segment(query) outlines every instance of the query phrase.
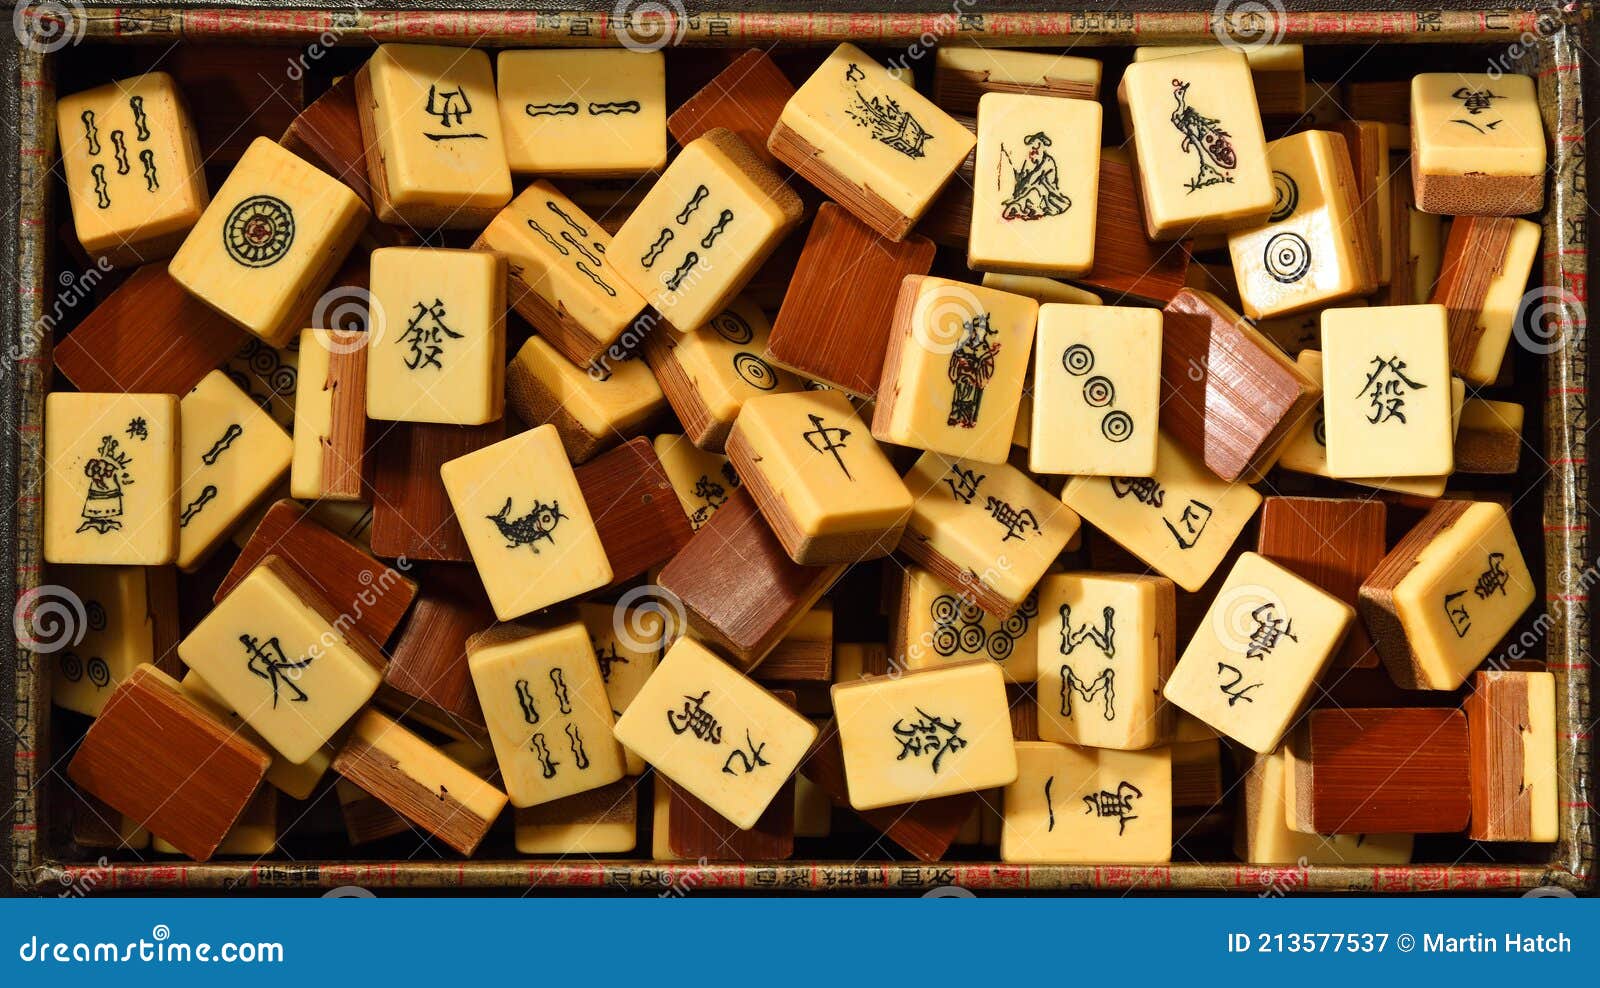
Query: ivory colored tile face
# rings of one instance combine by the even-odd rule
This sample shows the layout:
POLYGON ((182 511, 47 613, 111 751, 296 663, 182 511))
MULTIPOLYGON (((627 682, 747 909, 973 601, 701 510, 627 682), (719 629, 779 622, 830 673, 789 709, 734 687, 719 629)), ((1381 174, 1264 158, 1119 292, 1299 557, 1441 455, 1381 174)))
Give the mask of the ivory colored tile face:
POLYGON ((374 250, 370 259, 370 318, 366 402, 368 418, 477 426, 500 418, 503 412, 507 265, 504 257, 477 251, 394 247, 374 250))
POLYGON ((555 626, 505 625, 473 637, 467 641, 468 663, 506 792, 513 806, 524 807, 544 803, 613 783, 624 775, 623 754, 612 735, 612 707, 586 625, 576 620, 555 626))
POLYGON ((235 712, 231 710, 226 701, 194 670, 190 669, 179 684, 186 695, 226 724, 244 739, 273 756, 265 778, 269 784, 294 799, 307 800, 330 767, 336 752, 331 743, 323 746, 303 763, 294 763, 278 752, 235 712))
POLYGON ((515 847, 522 854, 610 855, 631 853, 637 845, 637 818, 640 796, 638 780, 626 780, 549 803, 516 811, 515 847))
POLYGON ((1148 308, 1046 304, 1040 308, 1033 377, 1033 415, 1029 454, 1029 468, 1036 473, 1144 477, 1155 472, 1161 380, 1162 311, 1148 308))
POLYGON ((1262 497, 1247 484, 1223 482, 1192 454, 1162 433, 1158 440, 1156 471, 1151 477, 1073 477, 1064 489, 1060 499, 1088 522, 1185 590, 1198 591, 1208 580, 1261 503, 1262 497))
POLYGON ((315 329, 302 330, 296 354, 297 387, 292 397, 290 496, 310 500, 323 496, 325 491, 323 466, 326 446, 333 427, 333 391, 326 387, 332 355, 329 346, 339 346, 331 335, 315 329))
MULTIPOLYGON (((579 617, 589 633, 614 718, 620 718, 656 667, 666 644, 666 615, 648 600, 643 603, 626 607, 622 604, 579 603, 578 608, 579 617)), ((645 767, 643 760, 635 753, 624 751, 627 775, 642 775, 645 767)))
POLYGON ((879 440, 987 463, 1000 463, 1007 457, 1025 379, 1039 307, 1031 298, 940 278, 908 277, 902 284, 873 420, 873 433, 879 440))
MULTIPOLYGON (((51 663, 51 699, 55 706, 96 717, 114 690, 139 664, 154 662, 154 629, 146 568, 137 566, 75 566, 52 568, 49 576, 81 603, 83 618, 79 623, 69 597, 66 601, 73 622, 67 632, 81 631, 83 637, 74 643, 75 634, 65 634, 51 663)), ((35 638, 48 639, 49 627, 38 609, 51 602, 63 603, 52 594, 40 593, 27 626, 35 638)))
POLYGON ((1287 771, 1289 766, 1288 747, 1284 746, 1270 753, 1254 755, 1245 773, 1244 792, 1245 821, 1238 833, 1236 848, 1241 859, 1254 864, 1280 865, 1313 864, 1351 865, 1399 865, 1411 863, 1415 834, 1355 834, 1323 835, 1307 834, 1291 829, 1288 824, 1290 789, 1287 771))
POLYGON ((498 99, 508 161, 513 173, 591 178, 630 176, 660 170, 667 162, 665 59, 661 52, 585 50, 524 50, 500 52, 497 61, 498 99))
POLYGON ((1411 103, 1412 159, 1420 209, 1433 213, 1515 215, 1537 210, 1543 204, 1543 175, 1546 163, 1546 142, 1532 77, 1512 74, 1421 73, 1412 78, 1411 103))
POLYGON ((576 462, 581 462, 633 432, 666 406, 665 396, 646 363, 637 359, 606 361, 585 368, 573 364, 540 336, 531 336, 519 350, 507 372, 508 401, 513 411, 528 425, 554 424, 561 433, 562 445, 576 462))
POLYGON ((316 300, 363 230, 369 215, 360 198, 347 186, 266 138, 257 138, 244 153, 169 264, 168 274, 191 294, 270 345, 283 347, 303 325, 316 300))
POLYGON ((1329 472, 1335 477, 1436 476, 1450 473, 1454 466, 1449 347, 1445 308, 1437 305, 1328 310, 1322 317, 1323 408, 1329 472))
POLYGON ((809 749, 818 732, 816 727, 783 702, 691 639, 678 639, 615 726, 616 739, 659 771, 741 829, 753 827, 809 749))
POLYGON ((180 443, 179 536, 178 566, 193 570, 247 513, 277 486, 291 463, 292 440, 274 420, 219 370, 209 373, 180 403, 181 420, 187 424, 180 443))
POLYGON ((382 44, 357 74, 356 91, 378 219, 421 227, 476 228, 511 199, 512 188, 489 54, 481 50, 452 46, 382 44))
POLYGON ((1375 284, 1375 262, 1363 240, 1359 196, 1347 147, 1342 136, 1326 131, 1308 131, 1273 141, 1266 149, 1275 195, 1274 208, 1264 225, 1231 232, 1227 243, 1245 315, 1257 319, 1288 315, 1370 290, 1375 284))
POLYGON ((1173 713, 1160 693, 1176 659, 1175 592, 1171 581, 1162 577, 1084 573, 1047 574, 1037 590, 1041 626, 1037 639, 1038 686, 1036 690, 1039 736, 1042 740, 1107 749, 1144 749, 1170 740, 1174 724, 1173 713))
POLYGON ((841 391, 800 391, 789 394, 757 397, 746 401, 728 441, 730 459, 791 557, 802 564, 813 565, 881 557, 895 547, 912 510, 912 498, 903 481, 841 391))
POLYGON ((271 346, 256 338, 250 338, 242 348, 222 365, 223 370, 277 421, 287 429, 293 430, 297 392, 300 334, 291 329, 289 341, 280 347, 271 346))
POLYGON ((1259 111, 1248 64, 1243 53, 1220 48, 1133 64, 1125 71, 1118 95, 1129 105, 1147 232, 1157 241, 1248 227, 1264 222, 1274 209, 1274 193, 1259 111))
POLYGON ((1352 607, 1262 556, 1248 552, 1241 555, 1183 653, 1164 690, 1167 699, 1228 736, 1258 752, 1268 752, 1277 746, 1326 664, 1342 642, 1355 613, 1352 607))
POLYGON ((732 132, 716 128, 684 147, 617 232, 607 258, 617 271, 674 327, 685 332, 697 329, 726 307, 775 247, 800 220, 801 204, 797 195, 732 132))
POLYGON ((1490 501, 1445 505, 1441 502, 1391 553, 1361 588, 1363 616, 1396 683, 1411 688, 1454 690, 1490 652, 1534 600, 1534 584, 1504 508, 1490 501))
POLYGON ((1167 746, 1139 752, 1079 748, 1044 742, 1018 742, 1016 747, 1017 779, 1003 793, 1004 819, 1000 847, 1002 861, 1024 863, 1161 863, 1172 859, 1172 753, 1167 746))
POLYGON ((510 276, 509 303, 540 332, 556 342, 572 363, 587 364, 617 340, 645 305, 645 300, 610 263, 611 236, 574 203, 546 181, 535 181, 490 221, 474 246, 507 256, 510 276))
POLYGON ((992 662, 975 662, 917 672, 894 678, 883 677, 835 685, 831 690, 842 748, 851 806, 860 811, 1007 785, 1017 778, 1017 761, 1003 674, 992 662))
POLYGON ((177 647, 181 660, 197 672, 224 702, 291 763, 307 762, 377 692, 385 661, 372 644, 346 635, 335 625, 340 616, 277 557, 268 557, 215 606, 177 647))
POLYGON ((653 439, 654 450, 693 528, 698 531, 740 485, 740 479, 725 456, 698 449, 682 435, 664 434, 653 439))
POLYGON ((476 568, 498 619, 509 620, 609 584, 613 572, 554 426, 542 425, 448 462, 440 468, 443 483, 462 528, 476 568))
POLYGON ((1463 346, 1466 357, 1455 361, 1455 366, 1466 379, 1478 385, 1491 385, 1499 376, 1533 268, 1537 260, 1542 231, 1537 223, 1525 220, 1513 220, 1503 259, 1484 292, 1482 301, 1477 307, 1476 317, 1462 326, 1475 340, 1475 345, 1463 346))
POLYGON ((55 108, 66 185, 77 237, 87 255, 107 257, 113 265, 132 264, 168 256, 199 218, 209 199, 197 139, 180 91, 170 74, 153 72, 61 98, 55 108))
POLYGON ((47 395, 45 409, 44 555, 47 563, 158 565, 174 562, 178 553, 179 400, 171 395, 70 393, 56 392, 47 395))
MULTIPOLYGON (((976 140, 968 130, 909 85, 890 76, 884 68, 854 45, 842 43, 797 91, 784 108, 779 126, 810 146, 807 156, 855 195, 877 203, 870 211, 888 211, 915 222, 973 148, 976 140)), ((837 193, 831 193, 836 200, 857 211, 837 193)))
POLYGON ((764 356, 772 324, 753 302, 740 298, 712 318, 707 326, 687 334, 662 326, 646 342, 646 357, 687 428, 699 435, 724 436, 747 400, 765 395, 800 391, 805 380, 768 362, 764 356))
POLYGON ((1008 616, 1024 599, 1079 528, 1079 516, 1010 464, 982 464, 926 452, 904 478, 915 502, 900 551, 972 597, 989 613, 1008 616))
POLYGON ((1100 150, 1101 108, 1097 101, 989 92, 979 102, 977 149, 968 266, 976 270, 995 270, 1065 276, 1086 273, 1093 265, 1100 150))
POLYGON ((1051 278, 1032 275, 1021 275, 990 272, 983 275, 981 284, 985 287, 1029 297, 1041 303, 1062 303, 1080 305, 1103 305, 1101 298, 1091 292, 1051 278))
POLYGON ((1030 593, 1011 616, 1002 620, 986 613, 974 601, 921 566, 907 566, 902 577, 898 659, 910 670, 933 668, 985 658, 999 666, 1007 682, 1032 683, 1037 675, 1037 640, 1041 623, 1037 595, 1030 593))

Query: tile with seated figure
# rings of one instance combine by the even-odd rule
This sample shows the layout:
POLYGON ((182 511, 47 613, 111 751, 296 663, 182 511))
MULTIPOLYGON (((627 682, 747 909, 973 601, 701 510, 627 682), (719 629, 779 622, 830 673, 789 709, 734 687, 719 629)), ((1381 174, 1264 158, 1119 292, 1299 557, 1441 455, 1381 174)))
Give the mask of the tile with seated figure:
POLYGON ((1264 225, 1235 230, 1228 234, 1228 247, 1245 315, 1253 319, 1281 317, 1371 291, 1377 287, 1377 258, 1365 235, 1364 215, 1346 140, 1330 131, 1306 131, 1267 144, 1267 153, 1275 194, 1274 208, 1264 225))
POLYGON ((1010 713, 1003 675, 992 661, 977 661, 893 676, 836 684, 832 689, 851 807, 867 810, 1009 785, 1018 775, 1010 713))
POLYGON ((180 442, 179 535, 178 565, 188 572, 196 568, 242 518, 274 490, 289 468, 293 449, 292 441, 274 419, 219 370, 210 373, 180 401, 180 414, 185 424, 180 442))
POLYGON ((172 76, 164 72, 152 72, 60 98, 55 110, 65 181, 77 239, 86 255, 106 258, 111 265, 123 266, 161 259, 172 254, 207 205, 208 195, 200 147, 183 96, 172 76))
POLYGON ((1040 741, 1016 743, 1017 779, 1004 789, 1000 851, 1003 862, 1051 864, 1159 863, 1171 860, 1173 836, 1172 752, 1168 746, 1139 751, 1120 751, 1078 747, 1040 741))
POLYGON ((1165 698, 1224 734, 1260 753, 1276 748, 1332 656, 1338 651, 1356 614, 1353 607, 1261 555, 1246 551, 1237 560, 1164 687, 1165 698))
POLYGON ((1261 120, 1247 59, 1241 52, 1220 48, 1130 64, 1123 76, 1118 95, 1129 105, 1146 231, 1153 240, 1169 240, 1260 225, 1273 212, 1274 194, 1261 120))
POLYGON ((1036 640, 1038 733, 1041 740, 1100 748, 1138 750, 1171 741, 1176 713, 1160 693, 1176 661, 1176 593, 1172 581, 1164 577, 1086 572, 1046 574, 1037 591, 1040 629, 1036 640))
POLYGON ((1513 216, 1536 212, 1543 207, 1547 148, 1541 114, 1532 77, 1516 74, 1446 73, 1418 73, 1411 80, 1411 169, 1419 208, 1432 214, 1513 216))
POLYGON ((802 206, 799 196, 731 130, 713 129, 683 148, 619 229, 606 256, 609 264, 674 327, 686 333, 697 330, 728 305, 782 240, 801 220, 802 206))
POLYGON ((1196 456, 1170 439, 1164 430, 1159 434, 1155 474, 1150 477, 1073 477, 1065 487, 1060 499, 1090 524, 1188 592, 1198 591, 1210 578, 1261 503, 1261 495, 1246 484, 1224 482, 1207 469, 1196 456))
POLYGON ((1323 314, 1322 341, 1323 420, 1329 473, 1336 478, 1440 476, 1454 470, 1452 408, 1446 310, 1439 305, 1331 309, 1323 314))
MULTIPOLYGON (((987 657, 1000 667, 1008 683, 1032 683, 1038 675, 1036 642, 1041 624, 1037 594, 1031 592, 1010 616, 1002 620, 986 613, 973 599, 920 566, 911 565, 901 573, 899 595, 891 625, 891 661, 894 666, 909 669, 933 668, 987 657)), ((839 682, 860 676, 838 677, 839 682)))
POLYGON ((386 661, 372 641, 359 634, 345 634, 338 610, 278 556, 268 556, 203 618, 178 647, 179 656, 236 713, 291 763, 300 764, 313 757, 377 691, 386 661))
POLYGON ((767 142, 771 153, 883 236, 898 241, 904 237, 974 147, 975 139, 965 127, 855 46, 847 43, 835 49, 790 99, 767 142))
POLYGON ((818 734, 816 726, 693 639, 681 638, 671 648, 615 726, 616 740, 742 830, 752 828, 796 769, 818 734))
POLYGON ((53 392, 45 398, 44 557, 48 563, 159 565, 175 562, 179 549, 178 487, 180 463, 179 398, 169 395, 53 392))
POLYGON ((886 556, 899 542, 912 508, 912 497, 886 454, 881 450, 842 391, 800 391, 754 398, 745 403, 726 444, 730 461, 792 559, 803 565, 856 562, 886 556))
POLYGON ((365 228, 370 215, 359 197, 347 186, 267 138, 257 138, 239 160, 169 264, 168 275, 192 295, 270 345, 281 348, 309 323, 318 295, 331 280, 365 228))
POLYGON ((1030 297, 940 278, 908 275, 900 286, 871 429, 878 440, 987 463, 1001 463, 1008 456, 1040 306, 1030 297))
POLYGON ((1101 107, 1094 101, 990 92, 980 100, 973 209, 967 257, 970 269, 1068 277, 1086 273, 1093 267, 1100 154, 1101 107))
POLYGON ((645 307, 645 300, 615 269, 607 258, 613 242, 609 233, 553 185, 539 179, 528 186, 484 228, 472 246, 477 249, 506 255, 509 270, 508 301, 512 308, 571 363, 586 366, 602 356, 619 339, 645 307))
POLYGON ((1032 433, 1029 444, 1029 468, 1036 473, 1146 477, 1155 472, 1161 380, 1162 312, 1148 308, 1047 304, 1040 307, 1032 387, 1033 401, 1032 433))
POLYGON ((1463 705, 1468 721, 1472 815, 1469 837, 1481 841, 1555 841, 1559 835, 1558 804, 1556 683, 1552 673, 1494 670, 1476 672, 1472 691, 1463 705))
POLYGON ((478 426, 499 419, 503 413, 507 266, 504 257, 480 251, 393 247, 374 250, 370 257, 369 344, 367 356, 366 412, 370 419, 478 426))
POLYGON ((680 333, 664 325, 644 339, 644 356, 692 443, 713 452, 722 452, 730 430, 746 400, 762 396, 800 391, 805 382, 797 375, 767 362, 764 355, 772 326, 758 307, 742 297, 712 318, 708 325, 691 333, 680 333))
POLYGON ((511 200, 512 187, 489 53, 450 45, 382 44, 355 75, 355 90, 375 214, 382 222, 419 228, 478 229, 511 200))
POLYGON ((657 51, 555 50, 500 51, 497 60, 498 103, 508 162, 513 173, 557 177, 604 178, 640 175, 663 168, 667 160, 665 57, 657 51))
POLYGON ((61 629, 67 634, 55 642, 45 608, 61 602, 46 586, 30 599, 30 607, 20 607, 15 622, 35 639, 34 649, 42 654, 50 642, 59 646, 54 656, 42 659, 50 665, 51 701, 55 706, 91 717, 97 716, 115 689, 141 664, 156 662, 154 608, 160 604, 153 596, 150 581, 161 578, 156 569, 139 566, 53 566, 49 573, 57 591, 66 589, 68 606, 75 600, 83 615, 82 622, 61 629))
POLYGON ((698 531, 740 485, 740 479, 726 456, 697 448, 686 436, 679 434, 664 434, 655 437, 653 443, 656 454, 694 530, 698 531))
POLYGON ((523 423, 530 426, 549 424, 556 429, 566 453, 574 464, 584 463, 636 433, 667 406, 665 396, 648 366, 638 358, 614 361, 607 359, 586 368, 574 365, 541 336, 531 336, 519 350, 506 371, 507 404, 523 423))
POLYGON ((607 585, 614 575, 588 508, 554 426, 547 423, 442 464, 440 471, 443 483, 497 617, 506 621, 607 585))
POLYGON ((1016 610, 1081 526, 1079 516, 1020 470, 1006 463, 988 464, 952 458, 930 452, 921 456, 904 478, 915 502, 899 552, 970 597, 985 611, 1004 620, 1016 610))
POLYGON ((1440 500, 1362 582, 1359 607, 1385 665, 1396 684, 1406 689, 1454 690, 1461 685, 1535 600, 1535 581, 1522 554, 1505 508, 1490 501, 1440 500))
POLYGON ((615 782, 625 774, 622 751, 612 735, 613 710, 587 628, 581 621, 555 619, 536 623, 504 623, 467 639, 466 649, 469 667, 500 770, 501 781, 512 805, 521 808, 548 802, 615 782))

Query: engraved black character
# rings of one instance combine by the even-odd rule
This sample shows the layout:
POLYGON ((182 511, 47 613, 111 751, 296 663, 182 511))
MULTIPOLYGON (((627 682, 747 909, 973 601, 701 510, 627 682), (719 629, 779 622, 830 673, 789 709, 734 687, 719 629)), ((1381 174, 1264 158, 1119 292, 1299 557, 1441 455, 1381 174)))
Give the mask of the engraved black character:
POLYGON ((1278 282, 1284 284, 1292 284, 1301 280, 1310 271, 1311 253, 1309 243, 1298 234, 1291 232, 1279 232, 1268 239, 1263 249, 1263 266, 1268 275, 1278 282))
POLYGON ((692 529, 698 530, 727 499, 727 494, 724 486, 713 481, 707 476, 703 475, 696 481, 693 491, 694 496, 704 502, 691 516, 692 529))
POLYGON ((695 211, 696 212, 703 202, 709 195, 709 189, 703 184, 698 186, 684 206, 676 216, 676 222, 680 225, 686 224, 695 211))
POLYGON ((1228 707, 1233 707, 1240 699, 1253 704, 1253 699, 1248 695, 1251 690, 1261 687, 1263 683, 1257 682, 1241 687, 1244 677, 1242 671, 1227 663, 1217 662, 1219 675, 1230 671, 1234 677, 1231 682, 1219 684, 1219 688, 1228 698, 1228 707))
POLYGON ((518 703, 525 721, 529 725, 539 724, 540 718, 528 679, 517 679, 515 685, 518 703))
POLYGON ((1118 835, 1123 835, 1127 821, 1139 819, 1133 812, 1133 800, 1142 797, 1142 792, 1130 782, 1123 780, 1115 791, 1103 790, 1097 793, 1081 797, 1086 805, 1086 813, 1094 815, 1099 818, 1116 818, 1119 824, 1118 835))
POLYGON ((110 134, 114 157, 117 165, 116 171, 119 176, 129 174, 130 166, 124 134, 121 129, 114 129, 110 134))
POLYGON ((1486 570, 1480 575, 1474 587, 1474 593, 1479 600, 1486 600, 1498 591, 1502 596, 1507 596, 1505 588, 1509 580, 1509 574, 1503 567, 1504 553, 1495 552, 1488 554, 1486 570))
POLYGON ((705 236, 701 239, 700 244, 702 248, 709 249, 730 224, 734 217, 733 210, 723 209, 705 236))
POLYGON ((1048 819, 1047 832, 1052 832, 1055 824, 1055 817, 1053 805, 1052 790, 1054 776, 1052 775, 1046 779, 1043 789, 1045 799, 1047 806, 1048 819))
POLYGON ((721 743, 722 731, 721 725, 711 713, 705 709, 704 704, 709 694, 708 690, 697 696, 684 695, 684 704, 681 711, 667 710, 666 718, 670 728, 675 735, 680 735, 687 731, 697 738, 715 745, 721 743))
POLYGON ((542 777, 546 779, 554 778, 557 774, 557 766, 561 763, 554 760, 548 748, 544 733, 536 732, 530 737, 530 746, 541 765, 542 777))
POLYGON ((1261 660, 1272 653, 1282 637, 1298 643, 1298 637, 1292 633, 1292 619, 1288 620, 1274 616, 1275 605, 1271 602, 1266 602, 1254 609, 1250 616, 1255 625, 1246 647, 1246 658, 1261 660))
POLYGON ((990 496, 986 499, 985 509, 991 516, 1005 531, 1002 542, 1014 539, 1021 540, 1030 533, 1039 534, 1042 530, 1033 512, 1027 508, 1019 509, 997 497, 990 496))
POLYGON ((106 209, 110 207, 111 201, 105 176, 105 165, 97 163, 91 167, 91 175, 94 181, 97 208, 106 209))
POLYGON ((629 659, 621 656, 614 642, 608 643, 604 648, 591 637, 591 642, 595 649, 597 660, 604 682, 610 682, 612 667, 616 665, 631 664, 629 659))
POLYGON ((802 433, 802 436, 813 450, 819 453, 830 453, 847 479, 854 480, 842 458, 840 451, 846 448, 845 440, 851 435, 851 430, 840 427, 827 427, 819 414, 811 413, 807 416, 813 426, 812 430, 802 433))
POLYGON ((992 338, 999 332, 990 326, 990 313, 981 313, 968 320, 964 320, 961 338, 949 357, 947 375, 953 386, 953 390, 947 425, 971 429, 976 426, 983 392, 994 374, 996 358, 1002 346, 992 338))
POLYGON ((1464 638, 1471 629, 1471 617, 1464 604, 1456 603, 1457 599, 1464 596, 1468 591, 1460 590, 1446 595, 1444 599, 1444 608, 1453 630, 1458 638, 1464 638))
POLYGON ((907 725, 902 717, 892 727, 895 738, 902 746, 896 760, 904 760, 908 755, 919 757, 932 755, 931 770, 936 774, 945 755, 965 748, 969 743, 958 734, 962 723, 958 720, 945 721, 917 707, 915 712, 922 718, 907 725))
POLYGON ((239 264, 253 268, 270 266, 285 257, 294 240, 295 226, 292 210, 284 201, 269 195, 257 195, 246 198, 233 208, 223 226, 222 236, 227 253, 239 264))
POLYGON ((142 175, 146 182, 147 191, 156 191, 160 188, 153 151, 147 148, 140 151, 139 158, 142 168, 142 175))
MULTIPOLYGON (((1493 112, 1492 101, 1506 97, 1495 94, 1489 89, 1476 90, 1466 86, 1462 86, 1452 93, 1452 98, 1461 103, 1461 108, 1469 116, 1474 117, 1493 112)), ((1467 126, 1481 134, 1494 130, 1504 120, 1498 119, 1491 121, 1476 121, 1457 117, 1450 121, 1467 126)))
POLYGON ((180 514, 180 528, 186 528, 188 523, 203 510, 206 505, 217 497, 219 493, 218 489, 213 485, 207 484, 194 499, 185 506, 180 514))
POLYGON ((451 131, 451 127, 462 127, 465 117, 473 113, 473 108, 464 89, 444 90, 430 84, 425 111, 426 113, 437 118, 445 133, 424 132, 424 136, 434 141, 462 139, 486 139, 482 133, 458 131, 451 131))
POLYGON ((88 480, 88 487, 81 515, 82 521, 75 534, 91 529, 100 534, 121 530, 124 507, 123 488, 132 484, 133 480, 130 470, 132 458, 122 450, 115 436, 105 435, 102 439, 96 456, 89 459, 84 466, 84 473, 88 480))
POLYGON ((1396 356, 1384 357, 1375 355, 1371 362, 1372 367, 1360 392, 1357 397, 1369 399, 1371 412, 1367 419, 1368 423, 1379 424, 1394 419, 1404 424, 1407 420, 1404 414, 1405 398, 1411 390, 1419 390, 1427 387, 1411 379, 1404 373, 1407 363, 1396 356))
POLYGON ((250 634, 241 634, 238 639, 244 647, 247 657, 247 669, 253 674, 268 681, 272 687, 273 709, 277 707, 281 686, 286 687, 296 695, 290 698, 291 702, 305 702, 309 696, 295 684, 295 673, 309 666, 314 658, 313 654, 294 660, 289 659, 283 651, 279 638, 274 636, 263 643, 250 634))
POLYGON ((204 464, 208 466, 214 466, 220 458, 243 433, 242 427, 236 423, 230 423, 224 430, 222 434, 201 457, 204 464))
MULTIPOLYGON (((1052 146, 1051 138, 1041 131, 1024 137, 1025 157, 1020 165, 1014 161, 1005 145, 1001 144, 1001 156, 1011 174, 1012 184, 1011 194, 1002 201, 1001 217, 1005 220, 1034 220, 1064 214, 1072 205, 1071 199, 1060 191, 1058 164, 1047 149, 1052 146)), ((996 174, 997 188, 1002 188, 1002 175, 996 174)))
POLYGON ((700 260, 698 252, 690 251, 685 254, 683 262, 668 275, 663 276, 663 284, 670 291, 677 291, 692 270, 700 260))
POLYGON ((1140 503, 1160 509, 1164 504, 1165 491, 1154 478, 1111 477, 1109 483, 1114 495, 1119 499, 1131 497, 1140 503))
POLYGON ((414 304, 415 311, 407 323, 405 331, 397 342, 410 346, 410 353, 405 362, 407 368, 414 371, 429 366, 443 369, 440 359, 447 340, 463 338, 463 334, 451 330, 445 322, 446 308, 442 300, 436 298, 431 305, 420 302, 414 304))
POLYGON ((525 105, 525 113, 531 117, 548 116, 576 116, 579 111, 579 104, 573 100, 559 103, 543 103, 539 104, 529 103, 525 105))
POLYGON ((135 124, 137 137, 140 142, 149 141, 151 133, 148 127, 148 121, 144 106, 144 98, 139 95, 134 95, 129 98, 129 104, 135 124))
POLYGON ((769 765, 762 755, 767 742, 756 744, 747 728, 746 735, 746 750, 742 749, 731 752, 721 768, 724 773, 732 775, 747 775, 753 773, 756 768, 769 765), (736 758, 739 762, 739 770, 735 771, 733 767, 736 758))
POLYGON ((558 500, 548 504, 536 499, 527 513, 515 519, 508 518, 513 500, 509 496, 499 512, 486 518, 495 524, 507 543, 507 548, 516 548, 525 544, 537 555, 539 551, 537 544, 540 540, 549 541, 553 546, 553 533, 559 522, 567 517, 560 512, 558 500))
POLYGON ((966 469, 954 464, 943 480, 950 488, 954 497, 965 504, 971 504, 978 491, 979 486, 987 475, 977 475, 973 469, 966 469))
POLYGON ((1184 507, 1176 523, 1169 519, 1163 519, 1164 523, 1182 550, 1192 548, 1199 540, 1212 514, 1212 507, 1192 498, 1184 507))
POLYGON ((130 438, 135 438, 142 441, 148 439, 148 425, 146 420, 142 416, 131 419, 125 431, 126 435, 130 438))
POLYGON ((1188 105, 1186 96, 1191 84, 1175 78, 1172 82, 1174 98, 1177 105, 1170 118, 1173 125, 1182 136, 1180 151, 1186 154, 1192 152, 1197 156, 1198 169, 1195 177, 1184 182, 1189 194, 1199 189, 1222 183, 1232 184, 1234 180, 1232 173, 1238 163, 1236 153, 1231 143, 1231 135, 1221 127, 1219 119, 1207 117, 1188 105))
POLYGON ((555 667, 548 671, 561 714, 571 715, 572 711, 569 694, 563 671, 560 667, 555 667))
POLYGON ((934 138, 921 124, 894 99, 874 95, 869 98, 862 95, 858 84, 865 79, 865 74, 856 64, 850 63, 843 79, 852 87, 853 98, 845 113, 860 126, 870 131, 873 139, 913 159, 925 157, 925 145, 934 138))
POLYGON ((586 753, 578 726, 570 722, 565 725, 564 731, 569 739, 569 747, 573 754, 575 767, 580 771, 585 770, 590 766, 590 760, 586 753))

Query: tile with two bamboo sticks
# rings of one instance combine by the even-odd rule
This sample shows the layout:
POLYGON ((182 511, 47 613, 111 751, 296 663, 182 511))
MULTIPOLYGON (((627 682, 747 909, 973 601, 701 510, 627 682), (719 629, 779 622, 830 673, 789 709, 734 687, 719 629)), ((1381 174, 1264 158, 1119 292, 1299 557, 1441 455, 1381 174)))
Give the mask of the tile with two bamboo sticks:
POLYGON ((180 443, 179 528, 178 566, 190 573, 223 542, 231 530, 265 498, 289 469, 293 443, 284 430, 221 371, 213 371, 180 400, 180 417, 189 424, 180 443))
POLYGON ((266 752, 241 738, 184 695, 175 679, 149 665, 139 665, 115 691, 78 746, 66 770, 72 782, 199 862, 212 857, 259 787, 271 760, 266 752))
POLYGON ((501 51, 496 60, 497 95, 508 163, 513 174, 558 177, 602 178, 641 175, 660 170, 667 162, 665 55, 658 51, 550 50, 501 51))

